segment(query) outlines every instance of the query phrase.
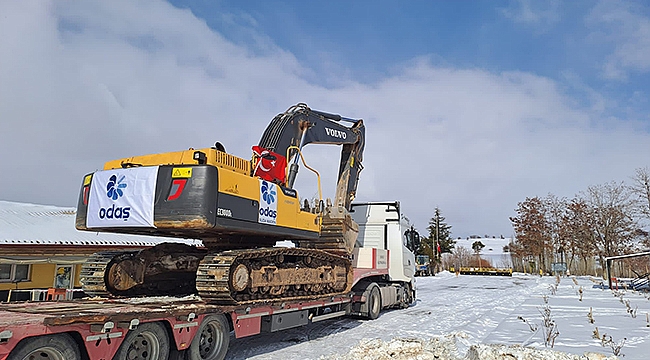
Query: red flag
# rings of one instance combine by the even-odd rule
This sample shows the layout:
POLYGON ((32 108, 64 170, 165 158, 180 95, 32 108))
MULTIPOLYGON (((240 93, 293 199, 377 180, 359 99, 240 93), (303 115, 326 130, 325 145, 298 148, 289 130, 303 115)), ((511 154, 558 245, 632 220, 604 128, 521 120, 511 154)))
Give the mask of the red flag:
POLYGON ((284 156, 257 146, 253 146, 252 149, 255 156, 258 159, 255 168, 254 175, 268 181, 277 182, 284 184, 286 176, 286 159, 284 156))

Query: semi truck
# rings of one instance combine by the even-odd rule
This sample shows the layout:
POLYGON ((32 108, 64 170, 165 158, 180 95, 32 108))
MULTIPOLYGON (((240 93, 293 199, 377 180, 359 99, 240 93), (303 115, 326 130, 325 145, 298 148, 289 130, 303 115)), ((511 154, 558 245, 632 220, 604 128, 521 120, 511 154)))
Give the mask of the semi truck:
POLYGON ((236 340, 261 333, 280 331, 342 316, 353 316, 372 320, 378 317, 383 308, 407 308, 414 300, 416 295, 414 279, 415 261, 413 253, 406 248, 404 235, 408 225, 403 219, 399 202, 374 202, 370 203, 352 203, 349 213, 358 225, 359 231, 351 257, 353 278, 351 290, 340 294, 303 297, 298 299, 264 300, 242 304, 224 305, 206 301, 197 295, 179 296, 151 296, 124 298, 97 297, 66 301, 7 303, 0 305, 0 360, 50 359, 59 360, 123 360, 127 359, 168 360, 219 360, 225 358, 233 333, 236 340))

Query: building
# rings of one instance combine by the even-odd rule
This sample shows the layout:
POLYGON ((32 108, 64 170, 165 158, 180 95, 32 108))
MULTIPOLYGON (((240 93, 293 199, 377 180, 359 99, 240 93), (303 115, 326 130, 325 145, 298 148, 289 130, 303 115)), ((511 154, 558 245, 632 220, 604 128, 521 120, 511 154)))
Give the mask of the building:
POLYGON ((81 265, 91 254, 100 251, 124 249, 137 250, 153 246, 166 241, 181 242, 198 246, 202 245, 199 240, 185 239, 174 239, 134 235, 103 233, 83 232, 75 229, 76 209, 63 207, 0 201, 0 301, 34 299, 50 288, 69 289, 69 295, 73 294, 72 290, 80 288, 79 276, 81 265), (40 292, 33 289, 43 289, 40 292))

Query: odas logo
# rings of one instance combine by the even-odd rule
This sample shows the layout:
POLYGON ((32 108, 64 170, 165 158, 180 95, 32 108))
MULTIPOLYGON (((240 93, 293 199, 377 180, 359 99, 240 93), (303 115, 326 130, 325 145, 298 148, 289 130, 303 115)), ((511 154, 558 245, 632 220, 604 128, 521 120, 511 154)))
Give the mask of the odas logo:
POLYGON ((266 181, 262 180, 260 186, 260 195, 261 199, 259 209, 259 214, 258 221, 261 223, 272 224, 276 224, 277 212, 277 201, 276 203, 277 195, 277 185, 266 181))
POLYGON ((277 195, 275 188, 275 185, 269 183, 265 181, 263 181, 261 186, 262 196, 263 200, 269 205, 270 205, 274 202, 277 195))
POLYGON ((125 176, 122 176, 118 181, 116 175, 112 175, 109 179, 109 181, 107 184, 107 196, 113 200, 117 200, 119 197, 123 196, 123 189, 127 187, 127 183, 123 183, 125 176))
MULTIPOLYGON (((106 190, 107 197, 112 200, 115 201, 124 195, 124 190, 127 186, 127 184, 123 182, 126 176, 123 176, 118 180, 116 175, 112 175, 107 183, 106 190)), ((126 222, 129 217, 131 208, 129 206, 123 207, 116 207, 114 203, 110 208, 100 208, 99 213, 99 219, 122 219, 126 222)))

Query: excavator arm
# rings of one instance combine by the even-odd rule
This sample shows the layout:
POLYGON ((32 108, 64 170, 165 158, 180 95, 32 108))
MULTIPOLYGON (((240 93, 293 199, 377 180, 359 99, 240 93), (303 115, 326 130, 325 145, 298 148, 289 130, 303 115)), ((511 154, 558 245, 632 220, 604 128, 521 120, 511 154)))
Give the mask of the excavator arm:
POLYGON ((365 136, 365 127, 361 119, 352 119, 311 109, 304 102, 291 107, 283 113, 276 116, 264 132, 258 146, 277 153, 288 155, 289 170, 287 182, 287 187, 293 187, 298 170, 298 151, 294 147, 301 149, 308 144, 333 144, 342 146, 335 201, 336 206, 341 206, 350 211, 351 202, 355 199, 358 180, 358 175, 363 168, 362 164, 365 136), (347 127, 344 123, 352 124, 347 127))

